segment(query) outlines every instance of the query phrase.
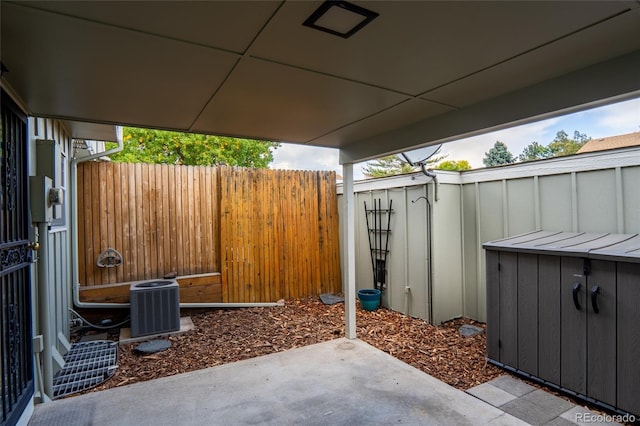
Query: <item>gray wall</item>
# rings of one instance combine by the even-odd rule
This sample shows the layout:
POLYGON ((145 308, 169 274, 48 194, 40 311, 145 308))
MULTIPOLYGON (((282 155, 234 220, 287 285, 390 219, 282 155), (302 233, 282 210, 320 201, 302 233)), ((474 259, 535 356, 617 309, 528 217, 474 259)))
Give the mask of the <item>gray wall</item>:
MULTIPOLYGON (((384 306, 436 323, 463 316, 486 322, 485 263, 482 243, 539 229, 577 232, 640 233, 640 148, 579 155, 489 169, 480 169, 461 173, 438 172, 438 200, 434 201, 434 183, 420 173, 402 176, 356 182, 356 237, 357 287, 372 287, 372 269, 364 217, 364 199, 370 205, 372 198, 382 198, 384 207, 393 198, 391 246, 388 264, 389 287, 383 299, 384 306), (423 199, 415 203, 410 202, 427 193, 432 206, 431 233, 427 225, 427 205, 423 199), (405 285, 411 288, 405 297, 405 285), (409 310, 405 306, 405 300, 409 300, 409 310)), ((339 196, 340 212, 342 203, 339 196)))
MULTIPOLYGON (((37 280, 48 279, 49 301, 49 318, 38 318, 38 308, 34 308, 34 335, 42 334, 44 321, 48 321, 51 333, 50 340, 60 354, 66 353, 65 345, 69 338, 69 308, 73 306, 71 295, 70 276, 70 235, 68 231, 69 209, 68 192, 65 191, 65 203, 59 208, 64 210, 63 218, 52 225, 46 235, 40 235, 39 240, 41 247, 46 243, 49 251, 49 272, 46 278, 38 276, 38 265, 42 251, 35 252, 35 261, 32 270, 32 284, 34 300, 37 305, 41 297, 38 291, 37 280)), ((29 117, 30 144, 29 169, 32 176, 38 174, 43 167, 37 164, 38 156, 38 145, 35 140, 43 139, 52 140, 60 147, 60 157, 48 159, 55 162, 60 172, 58 177, 59 181, 53 184, 59 186, 69 189, 69 156, 72 145, 66 129, 57 121, 48 119, 29 117)))
POLYGON ((481 247, 482 243, 539 229, 563 231, 607 233, 640 233, 640 148, 588 154, 492 169, 473 171, 462 173, 463 235, 462 242, 464 255, 463 310, 465 315, 486 322, 485 277, 484 251, 481 247))
MULTIPOLYGON (((439 323, 462 315, 462 271, 461 186, 439 184, 438 189, 438 201, 434 200, 434 182, 421 174, 356 182, 354 187, 356 208, 355 218, 356 226, 356 289, 373 288, 373 275, 364 208, 364 201, 370 209, 374 199, 381 199, 383 209, 392 201, 391 230, 387 263, 387 289, 383 292, 382 305, 391 309, 435 323, 439 323)), ((342 208, 342 196, 338 197, 340 212, 342 208)), ((458 173, 450 173, 457 179, 458 173)))
POLYGON ((462 306, 463 288, 462 283, 464 270, 460 267, 462 263, 463 253, 461 242, 462 238, 462 218, 461 189, 459 185, 439 184, 438 191, 438 200, 434 203, 432 228, 433 232, 432 246, 433 260, 433 278, 432 289, 433 311, 432 323, 437 324, 463 315, 462 306))
MULTIPOLYGON (((401 185, 384 188, 376 188, 368 184, 372 182, 358 182, 355 187, 356 257, 356 289, 373 288, 373 270, 369 244, 364 205, 366 200, 368 210, 372 208, 374 199, 380 199, 382 208, 388 208, 391 201, 393 211, 391 215, 389 242, 389 252, 387 256, 387 286, 382 297, 382 305, 399 312, 428 320, 430 313, 429 288, 430 282, 429 277, 428 240, 428 204, 424 198, 428 195, 432 203, 432 194, 427 194, 427 186, 423 181, 408 181, 401 185)), ((338 199, 339 208, 342 209, 342 199, 341 195, 338 199)))

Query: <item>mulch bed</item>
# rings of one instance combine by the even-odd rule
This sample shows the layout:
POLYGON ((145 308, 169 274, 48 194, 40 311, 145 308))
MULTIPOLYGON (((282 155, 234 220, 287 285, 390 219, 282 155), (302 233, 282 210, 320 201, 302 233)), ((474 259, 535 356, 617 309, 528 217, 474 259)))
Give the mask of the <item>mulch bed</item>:
MULTIPOLYGON (((327 341, 344 336, 344 304, 324 305, 317 297, 287 301, 283 307, 228 309, 182 312, 183 316, 190 315, 196 329, 181 335, 170 337, 171 349, 152 354, 138 354, 134 349, 139 343, 124 344, 119 347, 118 368, 113 377, 90 391, 97 391, 196 370, 327 341)), ((457 329, 466 322, 484 328, 484 324, 465 319, 454 320, 441 326, 433 326, 424 321, 382 308, 372 312, 358 308, 356 320, 358 338, 454 387, 464 390, 497 377, 504 372, 485 361, 485 333, 470 337, 463 337, 457 329)))

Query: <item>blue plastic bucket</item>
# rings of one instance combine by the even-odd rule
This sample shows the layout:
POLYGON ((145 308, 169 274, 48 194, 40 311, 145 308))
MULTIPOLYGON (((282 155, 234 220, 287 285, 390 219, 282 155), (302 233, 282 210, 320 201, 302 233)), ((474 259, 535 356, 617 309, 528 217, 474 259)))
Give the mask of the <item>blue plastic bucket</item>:
POLYGON ((360 289, 357 293, 362 308, 368 311, 375 311, 379 307, 381 296, 381 291, 376 289, 360 289))

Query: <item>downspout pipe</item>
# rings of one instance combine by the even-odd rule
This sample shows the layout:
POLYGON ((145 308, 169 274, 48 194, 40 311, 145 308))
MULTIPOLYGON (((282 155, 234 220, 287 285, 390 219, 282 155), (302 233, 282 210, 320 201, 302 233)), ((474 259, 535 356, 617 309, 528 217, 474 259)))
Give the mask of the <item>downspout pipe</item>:
MULTIPOLYGON (((427 234, 427 246, 426 248, 427 252, 428 272, 427 277, 428 283, 427 287, 428 289, 427 293, 428 301, 428 322, 433 325, 433 262, 432 255, 433 251, 432 242, 433 238, 432 219, 432 212, 433 206, 429 199, 428 186, 425 184, 425 196, 421 196, 414 200, 412 200, 412 203, 416 203, 419 199, 424 199, 427 204, 426 212, 427 216, 426 220, 427 234)), ((409 287, 405 287, 405 299, 407 296, 407 290, 411 291, 409 287)))
MULTIPOLYGON (((427 203, 427 218, 428 240, 427 246, 428 266, 429 269, 428 274, 429 285, 428 283, 429 292, 428 290, 429 306, 428 313, 429 323, 433 325, 433 261, 432 257, 433 251, 433 236, 432 221, 433 207, 428 197, 428 186, 425 187, 426 193, 425 199, 427 203)), ((437 176, 435 172, 426 169, 425 163, 420 166, 424 174, 433 179, 434 187, 434 202, 438 201, 438 185, 437 176)))
POLYGON ((71 273, 73 298, 73 302, 76 307, 89 308, 112 307, 108 305, 122 305, 120 304, 98 304, 81 302, 79 296, 79 279, 78 252, 78 241, 77 182, 77 165, 80 163, 93 160, 113 154, 117 153, 123 150, 123 130, 121 126, 116 126, 117 147, 106 151, 79 158, 74 156, 71 162, 71 174, 70 178, 71 194, 71 204, 70 208, 71 220, 71 242, 72 264, 71 273))
MULTIPOLYGON (((433 263, 432 255, 433 251, 433 246, 432 211, 433 207, 428 197, 428 186, 425 187, 426 195, 425 199, 427 204, 427 226, 428 238, 427 245, 428 269, 428 290, 427 294, 428 298, 428 320, 430 324, 433 324, 433 263)), ((434 187, 437 188, 437 183, 434 172, 434 187)), ((434 197, 437 193, 437 189, 434 189, 434 197)))
POLYGON ((428 177, 432 178, 434 183, 434 201, 438 201, 438 182, 436 173, 431 170, 427 170, 425 163, 421 163, 421 169, 423 173, 424 174, 428 177))
MULTIPOLYGON (((78 238, 77 205, 77 164, 84 162, 89 161, 117 153, 123 150, 123 130, 121 126, 116 126, 117 147, 106 151, 79 158, 73 158, 71 162, 71 209, 71 249, 73 262, 71 270, 71 275, 73 286, 73 302, 76 307, 85 308, 130 308, 130 303, 104 303, 82 302, 79 295, 80 291, 78 262, 78 238)), ((180 308, 237 308, 260 307, 271 307, 284 306, 284 303, 270 302, 265 303, 180 303, 180 308)))

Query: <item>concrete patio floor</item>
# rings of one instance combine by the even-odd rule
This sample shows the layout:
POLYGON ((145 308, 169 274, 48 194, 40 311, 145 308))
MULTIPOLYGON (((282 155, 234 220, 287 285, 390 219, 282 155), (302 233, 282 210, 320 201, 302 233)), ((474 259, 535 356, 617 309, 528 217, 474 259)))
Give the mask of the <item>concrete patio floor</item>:
POLYGON ((29 425, 35 426, 116 425, 291 425, 358 425, 362 424, 447 425, 522 425, 526 423, 475 397, 452 387, 359 340, 336 339, 332 341, 197 371, 65 399, 37 406, 29 425))

